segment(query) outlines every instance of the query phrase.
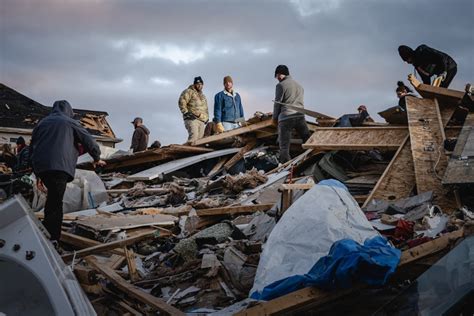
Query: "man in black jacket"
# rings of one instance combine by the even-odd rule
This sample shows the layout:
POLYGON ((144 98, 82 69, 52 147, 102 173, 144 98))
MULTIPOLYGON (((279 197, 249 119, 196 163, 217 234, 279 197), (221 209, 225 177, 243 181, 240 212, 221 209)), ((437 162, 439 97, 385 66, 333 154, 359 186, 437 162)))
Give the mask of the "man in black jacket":
POLYGON ((31 140, 32 164, 34 173, 44 184, 48 190, 46 203, 44 211, 45 215, 43 224, 50 234, 53 241, 60 239, 62 219, 63 219, 63 198, 66 188, 66 184, 74 179, 76 165, 79 153, 78 149, 79 143, 92 156, 94 168, 98 165, 102 166, 106 163, 100 159, 100 150, 98 145, 85 128, 81 126, 79 122, 73 119, 73 111, 71 105, 66 101, 62 100, 54 103, 52 111, 49 115, 40 121, 33 131, 31 140))
POLYGON ((427 46, 423 44, 419 46, 414 50, 407 46, 403 45, 399 46, 398 50, 401 57, 405 62, 413 65, 425 84, 431 84, 431 76, 436 75, 442 77, 442 82, 440 86, 447 88, 453 79, 457 72, 457 63, 447 54, 427 46))

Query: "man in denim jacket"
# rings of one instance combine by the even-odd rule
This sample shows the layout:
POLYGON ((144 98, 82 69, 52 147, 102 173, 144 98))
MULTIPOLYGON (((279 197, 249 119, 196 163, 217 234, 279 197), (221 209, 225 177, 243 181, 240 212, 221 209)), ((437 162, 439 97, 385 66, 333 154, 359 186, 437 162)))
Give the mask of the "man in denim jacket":
POLYGON ((222 133, 222 132, 237 128, 241 125, 238 123, 244 119, 244 113, 242 105, 241 98, 239 94, 233 90, 233 80, 229 75, 223 78, 224 90, 216 94, 214 100, 215 100, 214 107, 214 121, 216 124, 216 128, 218 133, 222 133))

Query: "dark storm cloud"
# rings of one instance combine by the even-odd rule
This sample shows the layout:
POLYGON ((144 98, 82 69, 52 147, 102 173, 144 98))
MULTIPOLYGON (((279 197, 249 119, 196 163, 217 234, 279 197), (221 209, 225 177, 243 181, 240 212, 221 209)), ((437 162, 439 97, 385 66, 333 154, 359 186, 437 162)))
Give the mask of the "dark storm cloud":
POLYGON ((186 135, 177 106, 177 99, 181 91, 189 85, 195 75, 202 75, 211 112, 213 96, 222 88, 222 77, 229 74, 234 78, 235 87, 242 94, 247 118, 257 110, 271 111, 275 82, 273 72, 276 65, 282 63, 288 64, 291 72, 305 87, 306 103, 309 108, 336 116, 354 111, 358 104, 366 104, 377 120, 376 112, 397 102, 394 93, 395 83, 413 70, 401 61, 396 50, 399 44, 414 46, 425 43, 448 53, 455 58, 459 66, 458 74, 452 86, 459 89, 474 77, 473 46, 473 2, 468 0, 443 1, 439 0, 353 1, 349 0, 287 1, 110 1, 105 0, 69 1, 3 0, 0 5, 1 49, 0 81, 49 106, 56 99, 67 98, 74 106, 108 111, 115 133, 126 140, 121 147, 128 147, 131 133, 131 117, 143 116, 154 137, 165 143, 183 143, 186 135))

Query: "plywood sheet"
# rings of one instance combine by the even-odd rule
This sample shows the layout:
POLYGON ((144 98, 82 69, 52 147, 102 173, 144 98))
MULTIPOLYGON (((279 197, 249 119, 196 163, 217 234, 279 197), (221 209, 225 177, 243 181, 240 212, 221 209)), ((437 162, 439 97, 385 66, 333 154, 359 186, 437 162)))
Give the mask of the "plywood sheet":
POLYGON ((415 176, 418 193, 433 191, 435 195, 434 203, 440 205, 445 210, 453 210, 455 203, 447 197, 448 190, 442 186, 441 180, 446 170, 447 164, 447 159, 443 149, 444 134, 444 130, 438 105, 436 101, 431 99, 420 99, 412 97, 406 97, 410 137, 412 155, 414 164, 415 176))
POLYGON ((303 144, 303 148, 321 150, 368 150, 376 148, 387 149, 391 149, 395 150, 399 148, 408 134, 408 128, 401 126, 384 126, 382 127, 363 127, 341 128, 317 128, 307 142, 303 144))

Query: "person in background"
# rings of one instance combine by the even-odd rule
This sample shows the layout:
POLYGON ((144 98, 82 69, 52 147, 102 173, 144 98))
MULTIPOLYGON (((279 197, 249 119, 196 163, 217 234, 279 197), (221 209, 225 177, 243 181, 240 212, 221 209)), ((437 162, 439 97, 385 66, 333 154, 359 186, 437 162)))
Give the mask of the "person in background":
POLYGON ((198 139, 203 138, 206 125, 209 119, 207 100, 202 91, 203 89, 203 79, 199 76, 194 78, 193 86, 191 85, 181 93, 178 103, 180 111, 182 113, 185 126, 188 132, 188 142, 192 142, 198 139))
POLYGON ((223 78, 224 90, 216 94, 214 98, 214 121, 216 125, 216 129, 218 133, 220 133, 240 127, 239 122, 244 119, 244 113, 240 95, 233 89, 233 80, 229 75, 223 78))
POLYGON ((137 152, 146 150, 148 145, 149 136, 150 132, 143 123, 143 119, 139 117, 137 117, 131 122, 134 126, 134 132, 132 138, 131 146, 130 148, 134 153, 137 152))
POLYGON ((280 162, 284 163, 291 159, 290 154, 290 145, 291 131, 295 129, 303 141, 303 143, 307 141, 310 135, 304 114, 293 109, 295 107, 304 109, 304 88, 292 78, 286 65, 277 65, 274 76, 279 82, 276 86, 274 107, 273 112, 273 118, 274 124, 278 126, 278 135, 280 154, 280 162))
POLYGON ((44 217, 43 224, 51 236, 51 240, 57 244, 61 235, 61 228, 63 217, 63 199, 67 183, 74 179, 76 166, 79 153, 77 146, 79 142, 83 147, 93 158, 93 166, 104 166, 105 162, 100 159, 100 149, 97 143, 85 128, 77 121, 73 119, 74 114, 71 105, 64 100, 54 102, 52 111, 48 116, 41 120, 37 126, 33 130, 30 147, 33 170, 38 180, 38 187, 42 183, 47 189, 47 198, 44 210, 44 217))
POLYGON ((7 167, 13 169, 17 163, 17 159, 11 148, 10 144, 3 144, 2 147, 2 156, 1 154, 2 162, 4 162, 5 163, 7 167))
POLYGON ((20 136, 17 140, 16 142, 17 146, 16 151, 17 149, 17 162, 14 168, 14 171, 23 171, 27 170, 31 167, 30 154, 30 147, 26 145, 25 139, 24 138, 20 136))
POLYGON ((440 87, 447 88, 457 73, 457 65, 453 58, 447 54, 423 44, 419 46, 414 50, 407 46, 403 45, 399 46, 398 51, 401 58, 406 62, 413 65, 420 76, 424 84, 431 84, 431 77, 434 75, 440 76, 442 80, 440 87))
POLYGON ((355 127, 362 126, 363 123, 367 121, 372 121, 365 105, 360 105, 357 109, 358 113, 356 114, 346 114, 342 116, 339 120, 339 122, 334 126, 339 127, 355 127))
POLYGON ((413 92, 409 87, 405 86, 405 85, 402 81, 398 81, 397 84, 396 92, 397 96, 399 99, 398 106, 402 108, 406 111, 406 99, 404 99, 408 96, 411 96, 416 97, 413 93, 413 92))

